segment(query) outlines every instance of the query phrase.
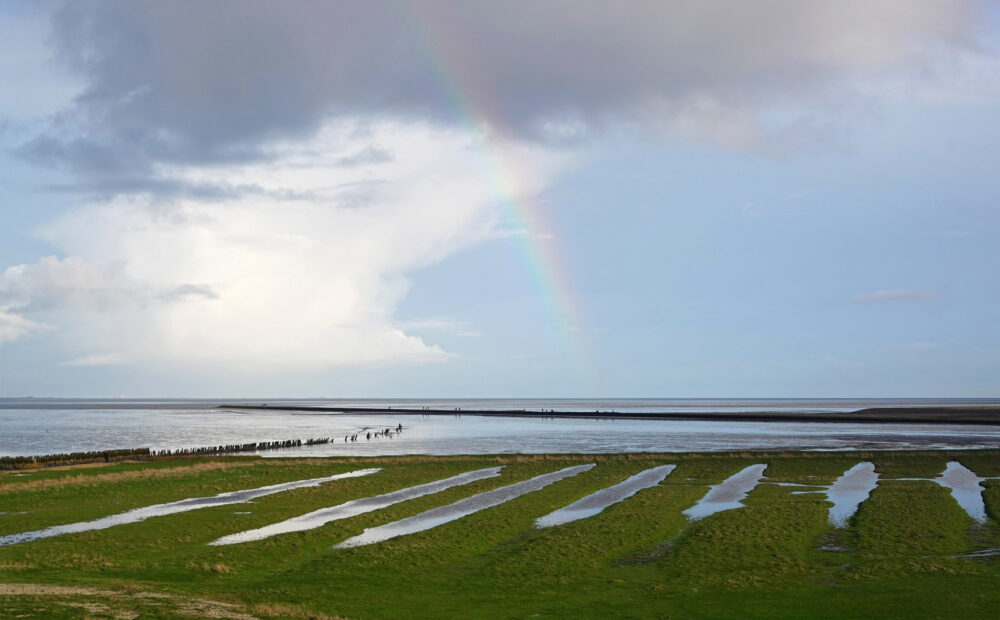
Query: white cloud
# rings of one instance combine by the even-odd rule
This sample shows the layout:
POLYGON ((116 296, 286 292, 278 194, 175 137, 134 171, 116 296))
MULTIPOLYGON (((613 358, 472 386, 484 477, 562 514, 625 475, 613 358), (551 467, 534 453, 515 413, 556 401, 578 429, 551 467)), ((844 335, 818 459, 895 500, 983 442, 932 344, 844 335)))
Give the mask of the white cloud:
POLYGON ((894 290, 882 290, 856 295, 851 300, 858 303, 906 302, 927 302, 936 299, 936 294, 918 290, 896 289, 894 290))
POLYGON ((430 318, 432 319, 409 320, 396 323, 402 329, 412 331, 426 331, 444 333, 452 336, 467 337, 479 337, 481 334, 474 329, 468 322, 445 318, 430 318))
POLYGON ((46 319, 58 324, 67 350, 114 350, 119 357, 91 356, 69 361, 66 365, 91 365, 121 360, 157 359, 212 362, 245 360, 266 364, 379 364, 444 360, 450 354, 412 334, 391 316, 409 288, 409 273, 496 236, 495 202, 502 199, 484 170, 483 157, 494 156, 505 146, 534 175, 507 191, 535 193, 561 164, 562 156, 539 146, 495 145, 486 154, 479 134, 410 124, 379 124, 360 135, 349 123, 330 124, 310 142, 273 144, 274 160, 267 164, 160 168, 162 177, 196 184, 208 180, 234 185, 253 183, 267 191, 212 200, 186 197, 167 205, 143 195, 128 195, 74 209, 44 227, 39 234, 67 258, 45 257, 36 264, 11 267, 0 280, 0 295, 26 311, 46 312, 46 319), (391 148, 392 159, 374 158, 345 167, 338 162, 374 143, 391 148), (341 200, 339 187, 366 182, 376 188, 364 203, 341 200))
POLYGON ((4 309, 0 306, 0 345, 19 339, 50 328, 47 325, 29 320, 24 317, 4 309))
POLYGON ((93 264, 78 256, 71 256, 61 259, 55 256, 47 256, 32 264, 17 265, 8 268, 0 274, 0 305, 29 311, 76 304, 114 304, 123 296, 134 294, 123 280, 119 265, 111 265, 105 269, 93 264))
POLYGON ((498 236, 504 238, 528 238, 540 241, 552 241, 556 239, 555 235, 548 232, 538 231, 533 231, 523 227, 515 227, 497 231, 498 236))
POLYGON ((59 366, 78 367, 87 367, 117 365, 126 363, 127 359, 125 355, 118 353, 108 353, 104 354, 93 354, 69 360, 59 363, 59 366))

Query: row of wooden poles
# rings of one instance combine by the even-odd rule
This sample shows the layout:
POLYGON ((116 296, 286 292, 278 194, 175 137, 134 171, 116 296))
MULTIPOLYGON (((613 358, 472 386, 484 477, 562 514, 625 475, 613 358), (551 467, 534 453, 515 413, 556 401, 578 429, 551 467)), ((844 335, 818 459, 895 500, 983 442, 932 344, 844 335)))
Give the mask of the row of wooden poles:
POLYGON ((231 444, 194 448, 184 448, 173 450, 152 450, 145 448, 94 451, 31 456, 0 457, 0 470, 20 470, 100 462, 112 462, 126 460, 148 460, 153 458, 183 456, 204 456, 281 449, 326 444, 332 442, 329 437, 301 440, 301 439, 278 441, 253 442, 240 444, 231 444))
POLYGON ((175 456, 196 456, 232 453, 291 448, 324 444, 330 443, 331 439, 327 438, 309 439, 304 441, 300 439, 294 440, 263 442, 255 442, 240 444, 232 444, 195 448, 184 448, 173 450, 152 451, 151 455, 156 457, 175 456))

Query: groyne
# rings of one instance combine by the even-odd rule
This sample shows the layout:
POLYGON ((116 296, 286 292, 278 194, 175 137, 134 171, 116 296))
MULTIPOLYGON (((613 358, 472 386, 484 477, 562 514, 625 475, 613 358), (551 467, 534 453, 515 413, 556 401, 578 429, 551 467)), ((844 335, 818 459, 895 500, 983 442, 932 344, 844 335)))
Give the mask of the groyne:
POLYGON ((66 453, 43 455, 8 457, 0 457, 0 470, 19 470, 72 465, 99 462, 115 462, 125 460, 148 460, 151 456, 150 448, 138 448, 136 449, 124 449, 66 453))
POLYGON ((152 455, 158 457, 183 456, 200 456, 260 451, 300 447, 304 445, 309 446, 331 443, 330 437, 316 439, 275 441, 265 442, 255 442, 240 444, 232 444, 194 448, 183 448, 172 450, 164 450, 154 451, 152 455))
POLYGON ((208 456, 293 448, 326 444, 332 442, 330 437, 322 438, 298 439, 275 441, 252 442, 240 444, 227 444, 203 447, 156 450, 147 448, 106 450, 30 456, 0 457, 0 471, 25 470, 52 467, 104 462, 108 463, 130 460, 148 460, 159 458, 186 456, 208 456))

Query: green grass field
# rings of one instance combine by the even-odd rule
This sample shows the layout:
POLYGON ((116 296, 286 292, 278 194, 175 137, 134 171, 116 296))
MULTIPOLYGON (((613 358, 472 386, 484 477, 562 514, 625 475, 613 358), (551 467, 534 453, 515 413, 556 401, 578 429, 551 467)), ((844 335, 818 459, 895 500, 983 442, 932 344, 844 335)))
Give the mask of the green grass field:
POLYGON ((924 481, 892 481, 887 478, 937 476, 951 459, 961 462, 981 476, 1000 476, 1000 451, 969 452, 724 454, 270 459, 243 457, 162 460, 0 475, 0 536, 96 518, 143 506, 380 466, 381 473, 275 494, 245 503, 197 510, 115 527, 0 547, 0 617, 105 618, 132 617, 566 618, 995 617, 1000 605, 1000 556, 957 558, 969 552, 1000 547, 1000 480, 985 481, 988 523, 977 524, 940 485, 924 481), (767 463, 766 481, 823 485, 864 459, 874 462, 883 480, 844 530, 827 525, 828 502, 822 494, 796 494, 803 488, 762 483, 747 497, 743 507, 689 523, 682 513, 716 484, 751 463, 767 463), (332 549, 332 545, 370 528, 481 492, 571 465, 597 461, 596 468, 495 507, 424 532, 352 549, 332 549), (302 532, 234 546, 208 546, 216 538, 326 507, 498 464, 505 465, 501 475, 302 532), (677 469, 662 482, 588 519, 542 530, 532 528, 535 519, 651 466, 675 462, 677 469))

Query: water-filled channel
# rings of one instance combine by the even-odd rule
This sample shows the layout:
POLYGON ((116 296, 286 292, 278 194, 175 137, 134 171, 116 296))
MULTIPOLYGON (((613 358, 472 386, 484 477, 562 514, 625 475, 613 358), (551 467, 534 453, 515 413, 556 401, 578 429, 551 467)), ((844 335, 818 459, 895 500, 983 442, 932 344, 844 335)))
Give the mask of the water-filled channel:
POLYGON ((512 500, 531 492, 539 490, 558 481, 592 469, 596 464, 586 464, 566 468, 496 489, 468 497, 448 505, 432 509, 414 516, 380 526, 366 529, 363 533, 345 540, 338 544, 333 548, 349 548, 377 543, 396 537, 424 531, 512 500))
POLYGON ((950 490, 951 494, 961 507, 975 520, 980 523, 986 523, 987 517, 984 502, 982 496, 983 488, 980 483, 984 480, 967 468, 955 461, 949 461, 945 470, 938 478, 932 480, 938 484, 950 490))
POLYGON ((879 475, 875 471, 875 465, 870 462, 862 462, 854 466, 837 479, 825 492, 827 498, 835 505, 829 509, 829 522, 836 527, 841 528, 846 527, 849 519, 854 515, 862 502, 866 500, 877 486, 879 475))
POLYGON ((712 486, 706 495, 693 506, 682 512, 692 521, 702 519, 718 512, 743 507, 742 500, 756 487, 767 468, 767 464, 753 464, 728 478, 720 484, 712 486))
POLYGON ((170 515, 205 508, 246 502, 264 496, 300 488, 317 486, 323 483, 342 479, 369 475, 379 472, 382 468, 370 468, 324 477, 290 482, 250 489, 222 493, 214 496, 184 499, 179 501, 148 506, 89 521, 49 527, 41 530, 0 536, 0 546, 16 544, 61 535, 109 528, 115 526, 143 521, 149 518, 170 515))
POLYGON ((321 509, 266 526, 222 537, 209 544, 218 546, 261 540, 276 535, 313 529, 332 521, 344 519, 384 508, 394 504, 442 491, 457 486, 499 475, 501 467, 497 466, 464 473, 444 479, 399 490, 384 494, 351 501, 335 506, 321 509))
POLYGON ((648 469, 632 476, 622 482, 595 492, 567 506, 557 510, 536 520, 536 527, 541 528, 559 525, 594 516, 610 506, 618 503, 630 497, 639 491, 660 484, 677 466, 670 464, 648 469))

